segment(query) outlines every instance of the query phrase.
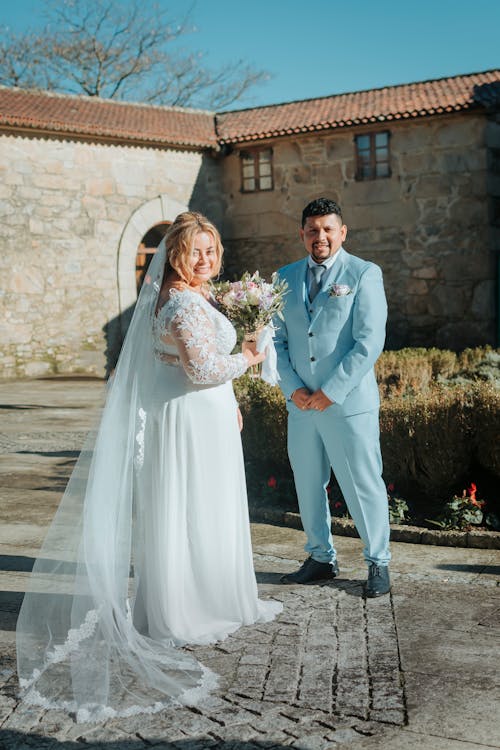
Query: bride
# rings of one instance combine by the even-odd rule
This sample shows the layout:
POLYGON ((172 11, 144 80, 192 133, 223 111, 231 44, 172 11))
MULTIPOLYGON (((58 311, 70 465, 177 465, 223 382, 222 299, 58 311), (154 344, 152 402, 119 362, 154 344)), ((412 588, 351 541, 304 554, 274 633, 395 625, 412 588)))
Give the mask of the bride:
POLYGON ((213 305, 206 283, 219 273, 223 251, 218 230, 201 214, 187 211, 177 217, 155 255, 139 297, 133 317, 106 400, 96 435, 88 437, 36 563, 17 624, 18 670, 23 699, 28 703, 74 712, 78 721, 99 721, 111 717, 155 712, 169 705, 198 703, 217 685, 217 677, 181 647, 186 644, 206 644, 221 640, 243 625, 269 621, 282 610, 280 602, 259 600, 253 567, 244 471, 240 436, 241 418, 230 381, 264 358, 246 343, 239 354, 231 354, 237 340, 233 326, 213 305))

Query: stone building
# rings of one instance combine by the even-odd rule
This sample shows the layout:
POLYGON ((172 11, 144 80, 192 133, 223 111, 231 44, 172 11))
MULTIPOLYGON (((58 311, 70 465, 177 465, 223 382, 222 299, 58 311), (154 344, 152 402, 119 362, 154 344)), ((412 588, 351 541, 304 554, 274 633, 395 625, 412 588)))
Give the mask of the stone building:
POLYGON ((382 266, 389 300, 388 348, 415 345, 455 348, 497 342, 498 253, 500 245, 500 69, 483 73, 219 114, 0 88, 0 198, 2 277, 0 289, 0 375, 4 377, 72 372, 104 373, 116 358, 146 261, 168 225, 180 211, 191 208, 203 211, 220 227, 226 249, 225 266, 228 276, 259 268, 264 275, 303 254, 297 231, 302 205, 321 194, 339 200, 348 228, 347 249, 382 266))

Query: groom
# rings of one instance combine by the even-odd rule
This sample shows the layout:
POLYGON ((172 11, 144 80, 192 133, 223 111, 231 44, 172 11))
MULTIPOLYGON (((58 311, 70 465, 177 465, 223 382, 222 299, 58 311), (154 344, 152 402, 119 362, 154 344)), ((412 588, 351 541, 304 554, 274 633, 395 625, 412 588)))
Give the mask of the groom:
POLYGON ((387 309, 381 270, 377 265, 349 254, 341 247, 347 233, 338 204, 331 200, 319 197, 304 208, 300 232, 308 257, 279 269, 279 278, 287 281, 289 289, 276 337, 280 386, 287 400, 288 416, 288 452, 294 476, 302 522, 307 538, 305 549, 310 555, 298 571, 281 577, 285 583, 307 584, 337 576, 339 572, 331 531, 331 520, 326 490, 332 467, 364 546, 364 556, 369 568, 365 596, 376 597, 389 592, 389 525, 387 491, 383 480, 379 436, 379 394, 373 367, 384 346, 387 309))

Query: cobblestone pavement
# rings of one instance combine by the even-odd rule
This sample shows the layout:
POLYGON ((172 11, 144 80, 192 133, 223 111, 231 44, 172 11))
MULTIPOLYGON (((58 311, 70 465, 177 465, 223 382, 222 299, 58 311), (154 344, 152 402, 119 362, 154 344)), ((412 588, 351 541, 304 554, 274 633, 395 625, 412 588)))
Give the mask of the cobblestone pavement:
POLYGON ((37 736, 41 747, 59 747, 61 741, 95 742, 135 739, 134 749, 149 747, 154 740, 175 743, 196 739, 203 748, 222 742, 252 743, 271 739, 274 746, 325 748, 375 733, 380 723, 403 725, 405 721, 404 699, 393 613, 389 597, 366 604, 360 596, 359 586, 346 590, 323 586, 281 594, 286 607, 280 618, 271 624, 245 628, 216 646, 191 649, 198 658, 221 676, 221 689, 200 708, 167 710, 154 717, 113 720, 99 727, 76 725, 61 712, 37 710, 17 704, 15 696, 16 681, 14 675, 9 676, 3 687, 3 707, 8 716, 3 726, 5 748, 20 748, 18 730, 37 736))
POLYGON ((193 750, 212 747, 224 750, 292 747, 307 750, 328 750, 335 747, 441 750, 469 750, 500 747, 500 723, 494 708, 500 698, 500 681, 494 655, 500 643, 500 553, 494 550, 441 548, 398 543, 393 546, 393 594, 368 601, 361 596, 365 573, 358 539, 338 538, 341 576, 333 582, 319 586, 282 586, 279 575, 295 568, 303 556, 304 534, 298 530, 253 523, 252 528, 259 595, 282 600, 285 610, 275 622, 243 628, 220 644, 191 649, 202 662, 220 675, 220 688, 201 707, 166 710, 152 716, 113 720, 97 725, 76 724, 65 713, 28 707, 18 702, 14 645, 15 622, 29 570, 86 433, 95 418, 90 407, 101 386, 91 382, 24 381, 0 385, 0 485, 2 489, 2 525, 0 539, 0 749, 75 750, 82 747, 103 750, 141 750, 148 747, 193 750))

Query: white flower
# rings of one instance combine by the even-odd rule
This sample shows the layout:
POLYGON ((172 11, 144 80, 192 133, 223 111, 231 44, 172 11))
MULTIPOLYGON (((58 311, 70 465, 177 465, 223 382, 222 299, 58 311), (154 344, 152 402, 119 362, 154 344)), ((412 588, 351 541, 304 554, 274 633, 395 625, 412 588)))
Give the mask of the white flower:
POLYGON ((352 289, 349 286, 340 284, 332 284, 329 290, 329 296, 338 297, 342 296, 346 296, 352 293, 352 289))
POLYGON ((261 299, 262 293, 260 288, 257 287, 255 288, 248 289, 247 294, 247 300, 250 305, 259 305, 261 299))

